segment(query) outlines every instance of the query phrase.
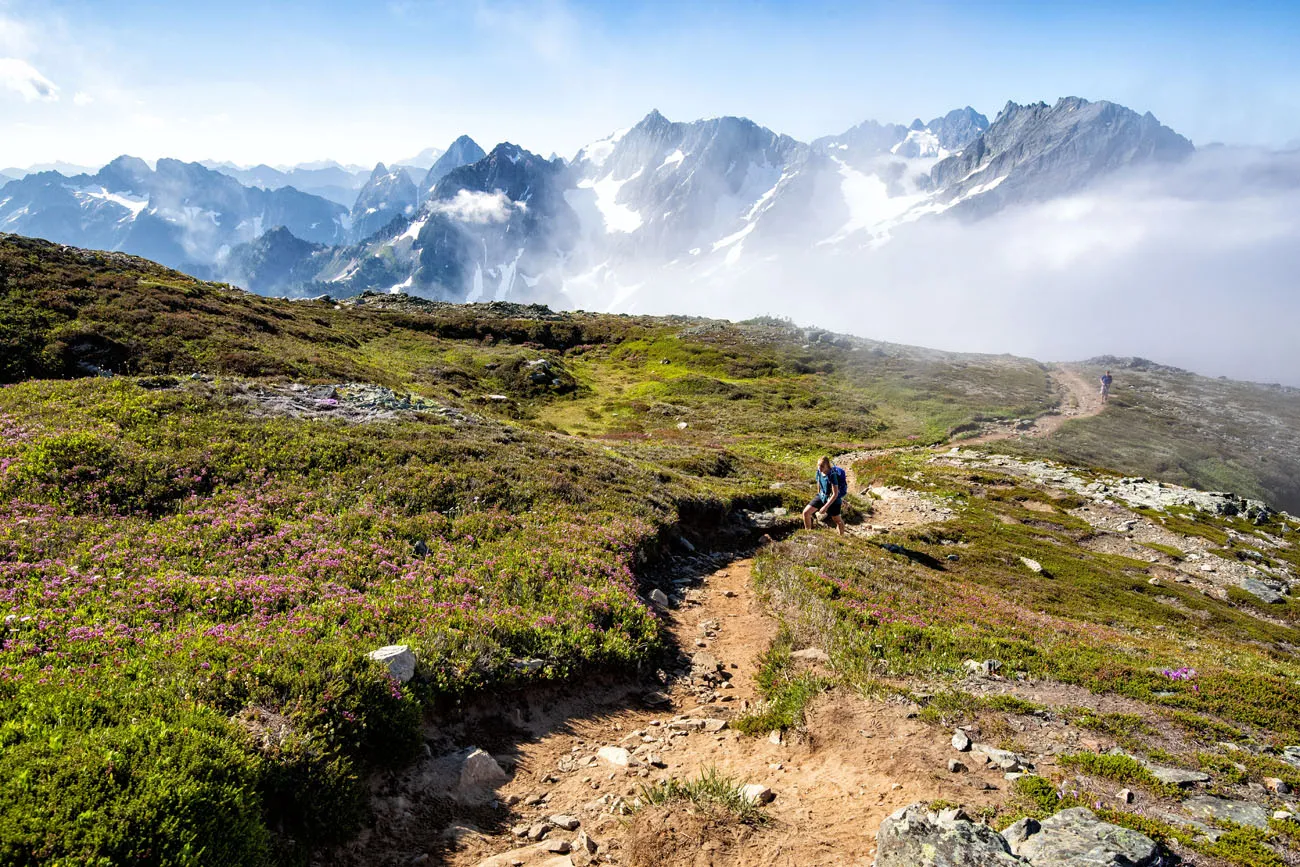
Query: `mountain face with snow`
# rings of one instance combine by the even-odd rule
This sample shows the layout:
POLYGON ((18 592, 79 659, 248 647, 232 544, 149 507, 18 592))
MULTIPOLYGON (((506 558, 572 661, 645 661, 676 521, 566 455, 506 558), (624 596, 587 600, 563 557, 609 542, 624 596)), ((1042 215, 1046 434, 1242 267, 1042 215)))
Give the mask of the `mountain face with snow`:
POLYGON ((772 190, 790 167, 799 164, 808 155, 808 146, 742 118, 726 117, 688 123, 672 123, 655 110, 633 128, 584 148, 569 165, 577 183, 565 197, 582 216, 584 231, 597 241, 587 258, 660 256, 671 258, 726 235, 757 206, 765 193, 772 190))
POLYGON ((418 200, 418 190, 408 173, 398 166, 390 170, 382 163, 378 163, 366 184, 359 193, 351 211, 353 239, 363 240, 386 226, 395 219, 413 216, 418 200))
POLYGON ((967 106, 925 123, 918 118, 907 126, 866 121, 840 135, 824 137, 813 141, 814 148, 825 154, 831 155, 860 168, 887 153, 906 159, 942 158, 958 151, 989 127, 986 117, 967 106))
POLYGON ((443 300, 517 300, 591 309, 628 309, 642 291, 665 280, 701 294, 743 284, 746 272, 783 260, 868 254, 907 224, 939 219, 977 219, 1010 207, 1074 193, 1121 169, 1182 159, 1193 145, 1151 117, 1112 103, 1065 98, 1055 104, 1007 105, 992 122, 969 106, 907 125, 864 122, 840 134, 804 143, 737 116, 674 123, 655 110, 633 126, 586 146, 570 161, 546 159, 507 142, 485 154, 469 137, 458 138, 414 185, 406 168, 376 166, 347 216, 330 204, 288 188, 247 190, 233 181, 207 186, 215 172, 164 160, 154 173, 141 161, 119 160, 90 177, 31 176, 0 190, 0 230, 39 234, 81 245, 126 249, 169 263, 208 263, 218 275, 267 294, 346 296, 364 291, 402 291, 443 300))
POLYGON ((313 243, 331 245, 346 241, 350 221, 344 207, 291 188, 271 190, 245 187, 234 179, 197 164, 162 158, 153 170, 141 160, 124 155, 95 173, 68 177, 55 172, 40 172, 9 183, 0 189, 0 231, 29 235, 72 245, 133 253, 204 277, 219 273, 231 247, 257 238, 274 226, 284 226, 295 236, 313 243))
POLYGON ((440 180, 452 171, 460 167, 478 162, 488 155, 473 139, 466 135, 461 135, 430 166, 419 186, 420 200, 423 201, 429 198, 440 180))
POLYGON ((1194 151, 1192 143, 1160 123, 1150 112, 1143 115, 1111 102, 1091 102, 1073 97, 1060 99, 1053 107, 1043 103, 1022 106, 1009 102, 991 125, 960 152, 935 165, 930 176, 942 202, 960 204, 966 213, 988 214, 1015 202, 1042 200, 1076 191, 1113 170, 1140 163, 1179 161, 1194 151))

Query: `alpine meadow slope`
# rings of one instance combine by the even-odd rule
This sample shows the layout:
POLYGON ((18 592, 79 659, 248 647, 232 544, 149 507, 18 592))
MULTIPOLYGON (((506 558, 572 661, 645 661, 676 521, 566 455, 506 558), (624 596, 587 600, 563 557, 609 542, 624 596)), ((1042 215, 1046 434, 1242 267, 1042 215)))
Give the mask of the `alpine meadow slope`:
MULTIPOLYGON (((291 302, 201 280, 144 260, 3 234, 0 248, 0 864, 493 864, 545 857, 558 863, 691 864, 702 851, 719 864, 889 862, 888 815, 909 805, 965 808, 1014 839, 1014 819, 1044 820, 1035 847, 1061 839, 1049 815, 1087 805, 1105 828, 1126 827, 1161 855, 1202 867, 1294 864, 1300 757, 1299 521, 1280 509, 1295 501, 1297 392, 1205 378, 1136 360, 1100 359, 1063 369, 1016 356, 948 353, 857 338, 769 317, 745 321, 559 312, 535 304, 450 304, 396 292, 291 302), (851 472, 846 535, 798 529, 817 456, 838 454, 851 472), (1118 374, 1112 402, 1097 415, 1080 412, 1073 384, 1104 365, 1118 374), (370 658, 395 645, 409 669, 370 658), (956 725, 976 752, 954 753, 956 725), (1235 488, 1229 496, 1173 485, 1235 488)), ((563 186, 535 186, 522 209, 524 178, 559 178, 566 168, 507 145, 439 180, 420 238, 472 213, 500 213, 521 229, 566 205, 563 186), (499 201, 460 194, 510 189, 499 201)), ((737 125, 773 155, 788 144, 737 125)))

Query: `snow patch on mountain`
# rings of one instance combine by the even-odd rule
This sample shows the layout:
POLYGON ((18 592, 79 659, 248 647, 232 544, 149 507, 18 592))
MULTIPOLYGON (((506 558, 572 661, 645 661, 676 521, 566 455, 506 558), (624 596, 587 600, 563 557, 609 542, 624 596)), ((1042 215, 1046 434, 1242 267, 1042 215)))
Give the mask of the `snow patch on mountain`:
POLYGON ((667 155, 659 167, 660 170, 679 164, 683 162, 685 158, 684 152, 679 148, 667 155))
POLYGON ((515 256, 511 262, 502 264, 499 268, 500 278, 495 300, 504 301, 508 299, 513 288, 518 269, 518 263, 524 252, 524 248, 519 247, 515 256))
POLYGON ((134 220, 148 207, 149 201, 148 197, 142 197, 110 192, 105 187, 101 186, 97 188, 85 188, 75 191, 78 198, 110 202, 123 208, 129 212, 129 216, 121 218, 125 220, 134 220))
POLYGON ((483 269, 481 264, 476 264, 471 287, 465 299, 465 303, 472 303, 476 302, 482 298, 484 289, 483 269))
POLYGON ((904 140, 895 145, 890 149, 893 154, 910 158, 937 158, 942 159, 950 153, 940 145, 939 136, 928 128, 910 130, 904 140))
POLYGON ((631 131, 630 127, 616 131, 610 136, 592 143, 579 150, 572 161, 576 164, 585 161, 596 167, 602 167, 613 153, 617 144, 631 131))
POLYGON ((399 236, 397 240, 416 240, 419 234, 427 223, 428 217, 426 216, 412 222, 403 233, 399 236))
MULTIPOLYGON (((620 233, 631 233, 642 227, 643 219, 639 212, 618 202, 618 195, 623 186, 641 176, 643 170, 639 169, 635 173, 624 179, 615 179, 613 172, 598 180, 587 179, 578 183, 577 190, 590 190, 594 195, 594 206, 600 217, 607 232, 620 233)), ((570 196, 570 191, 565 191, 565 198, 576 211, 582 202, 579 195, 570 196)))
POLYGON ((858 171, 844 162, 836 159, 842 179, 841 190, 850 214, 849 219, 836 234, 825 240, 821 244, 835 244, 863 230, 873 237, 882 236, 890 226, 895 225, 917 205, 926 200, 926 195, 899 195, 891 196, 888 184, 879 177, 858 171))

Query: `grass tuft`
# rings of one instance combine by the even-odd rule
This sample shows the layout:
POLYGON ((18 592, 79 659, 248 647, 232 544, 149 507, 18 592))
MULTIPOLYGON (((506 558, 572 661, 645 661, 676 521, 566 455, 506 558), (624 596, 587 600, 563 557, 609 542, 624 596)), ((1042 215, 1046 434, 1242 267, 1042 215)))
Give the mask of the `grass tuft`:
POLYGON ((703 810, 728 814, 744 824, 759 826, 767 823, 769 818, 761 806, 744 795, 744 784, 722 774, 715 768, 705 768, 696 779, 688 780, 669 779, 647 786, 642 786, 640 796, 642 808, 654 806, 670 806, 680 803, 689 803, 703 810))

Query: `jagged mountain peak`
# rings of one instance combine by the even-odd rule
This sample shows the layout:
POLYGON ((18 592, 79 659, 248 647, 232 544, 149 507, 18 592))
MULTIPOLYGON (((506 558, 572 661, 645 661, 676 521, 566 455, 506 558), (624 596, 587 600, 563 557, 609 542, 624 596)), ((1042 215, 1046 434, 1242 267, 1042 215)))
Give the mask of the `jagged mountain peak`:
POLYGON ((433 164, 420 185, 419 196, 421 201, 427 199, 433 192, 438 182, 450 172, 462 166, 474 163, 484 158, 487 154, 470 136, 462 134, 453 141, 446 150, 433 164))
POLYGON ((368 181, 359 193, 352 209, 353 235, 356 239, 364 239, 385 227, 396 218, 412 214, 418 203, 418 190, 408 173, 399 167, 391 171, 380 161, 373 170, 368 181))
POLYGON ((1130 164, 1179 160, 1193 153, 1193 143, 1161 124, 1150 112, 1142 115, 1120 104, 1071 96, 1059 98, 1053 106, 1041 101, 1023 106, 1010 101, 986 130, 960 152, 936 164, 930 175, 946 202, 961 203, 965 212, 989 213, 1011 200, 1039 200, 1073 192, 1094 181, 1098 176, 1130 164))
POLYGON ((652 110, 632 129, 652 133, 656 131, 661 130, 672 125, 672 122, 667 118, 656 108, 652 110))

